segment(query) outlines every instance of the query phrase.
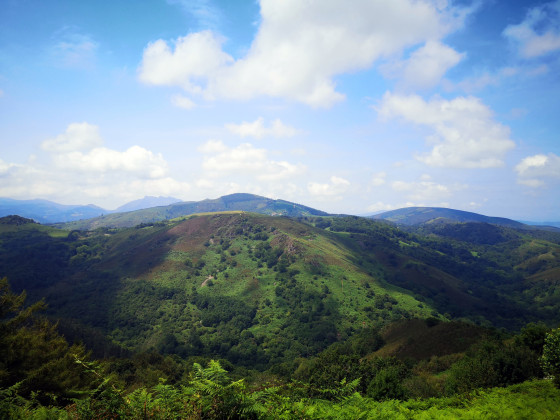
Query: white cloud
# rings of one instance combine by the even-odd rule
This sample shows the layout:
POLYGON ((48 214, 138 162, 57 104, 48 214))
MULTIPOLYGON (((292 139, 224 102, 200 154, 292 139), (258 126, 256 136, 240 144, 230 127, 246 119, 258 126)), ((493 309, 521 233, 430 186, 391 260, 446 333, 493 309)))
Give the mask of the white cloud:
POLYGON ((222 141, 218 140, 208 140, 207 142, 201 145, 197 148, 198 151, 204 154, 223 153, 227 152, 228 148, 222 141))
POLYGON ((437 41, 428 41, 425 45, 413 52, 405 65, 402 73, 403 83, 407 86, 414 88, 429 88, 437 85, 447 70, 453 67, 461 61, 465 55, 457 52, 453 49, 437 41))
POLYGON ((350 186, 350 182, 343 178, 335 176, 331 176, 330 183, 320 183, 310 182, 307 189, 311 195, 318 197, 333 199, 341 199, 340 195, 347 191, 350 186))
POLYGON ((261 116, 253 122, 244 122, 240 124, 226 124, 226 128, 231 132, 243 138, 248 137, 253 137, 257 139, 260 139, 264 137, 271 137, 282 138, 295 136, 299 131, 293 127, 286 125, 279 119, 275 119, 269 127, 265 127, 264 120, 261 116))
POLYGON ((285 161, 277 161, 269 159, 267 150, 253 147, 250 143, 244 143, 234 148, 228 147, 220 141, 210 140, 197 149, 205 154, 202 166, 206 172, 206 176, 213 177, 219 177, 231 175, 249 175, 260 181, 275 181, 290 178, 299 175, 305 171, 305 167, 300 164, 295 165, 285 161))
POLYGON ((103 147, 98 127, 85 122, 70 124, 63 134, 44 141, 41 146, 48 152, 46 161, 32 156, 26 164, 7 163, 0 159, 0 195, 23 199, 34 198, 47 198, 71 204, 90 202, 95 199, 96 203, 111 209, 126 201, 147 195, 169 195, 181 197, 190 189, 190 185, 167 176, 167 163, 161 155, 135 145, 122 152, 103 147))
POLYGON ((517 45, 520 56, 529 59, 541 56, 560 50, 560 1, 558 1, 543 4, 539 6, 529 9, 525 18, 522 22, 516 25, 508 25, 502 34, 508 38, 517 45))
POLYGON ((45 140, 41 145, 43 149, 51 154, 55 166, 60 169, 67 169, 79 172, 104 173, 109 172, 126 172, 146 178, 160 178, 166 175, 168 165, 160 154, 156 154, 137 145, 133 146, 122 152, 102 147, 103 141, 99 133, 99 128, 86 122, 69 124, 65 132, 52 139, 45 140))
POLYGON ((86 122, 69 124, 65 132, 52 139, 45 140, 41 145, 44 150, 53 153, 68 152, 82 150, 87 150, 102 145, 103 141, 99 133, 99 128, 96 126, 86 122))
POLYGON ((449 101, 436 97, 427 102, 417 95, 403 96, 387 92, 384 96, 378 111, 380 116, 385 118, 396 117, 401 117, 407 121, 420 125, 426 126, 433 130, 433 135, 429 140, 436 144, 429 155, 417 156, 417 159, 431 166, 463 168, 489 168, 503 165, 502 159, 506 152, 515 147, 514 142, 509 138, 510 132, 509 128, 493 120, 493 112, 476 97, 459 97, 449 101))
POLYGON ((197 106, 196 105, 191 99, 182 95, 174 95, 171 99, 173 105, 188 110, 192 109, 197 106))
POLYGON ((2 177, 8 175, 11 170, 17 167, 18 166, 12 163, 8 163, 0 159, 0 177, 2 177))
POLYGON ((524 158, 515 168, 515 169, 518 174, 518 182, 527 186, 536 187, 545 186, 545 181, 541 178, 556 179, 560 180, 560 156, 551 153, 547 155, 540 154, 524 158))
MULTIPOLYGON (((413 0, 355 0, 350 7, 344 0, 312 0, 303 2, 299 0, 261 0, 261 23, 257 34, 245 56, 235 60, 221 49, 222 40, 215 34, 208 31, 193 33, 173 41, 173 50, 167 42, 161 39, 149 44, 145 49, 139 71, 140 80, 149 84, 179 86, 192 94, 201 94, 207 99, 217 98, 248 99, 262 95, 285 98, 302 102, 314 107, 329 107, 345 98, 338 92, 333 78, 337 75, 368 68, 377 60, 400 52, 405 48, 440 39, 461 26, 470 9, 456 7, 445 1, 413 0)), ((450 51, 441 46, 430 62, 438 62, 441 67, 449 66, 452 59, 450 51)))
POLYGON ((147 178, 160 178, 166 175, 167 171, 167 164, 160 154, 155 154, 145 148, 135 145, 122 152, 102 147, 93 149, 86 153, 76 151, 57 155, 53 157, 55 165, 59 168, 69 169, 80 172, 102 173, 113 172, 124 172, 147 178))
POLYGON ((144 51, 143 58, 139 71, 139 77, 142 82, 155 85, 174 85, 179 86, 189 93, 201 93, 206 89, 202 82, 210 75, 214 74, 234 59, 221 50, 223 40, 210 31, 203 31, 178 38, 174 43, 173 52, 167 42, 161 39, 149 44, 144 51))

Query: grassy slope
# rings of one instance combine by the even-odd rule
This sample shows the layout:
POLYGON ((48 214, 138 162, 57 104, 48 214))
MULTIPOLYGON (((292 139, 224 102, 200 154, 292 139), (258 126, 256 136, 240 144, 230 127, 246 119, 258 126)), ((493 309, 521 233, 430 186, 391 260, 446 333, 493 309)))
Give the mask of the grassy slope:
MULTIPOLYGON (((333 329, 332 335, 343 334, 366 324, 383 322, 397 308, 414 316, 428 316, 432 311, 407 294, 369 275, 353 264, 351 252, 336 242, 336 237, 288 219, 272 218, 250 214, 220 214, 194 217, 180 223, 168 230, 150 232, 153 228, 144 228, 139 230, 144 239, 141 246, 134 245, 130 250, 123 249, 127 241, 115 235, 99 268, 110 271, 120 270, 124 287, 116 294, 112 309, 115 318, 125 322, 129 315, 128 311, 122 313, 124 306, 135 306, 132 294, 136 295, 138 284, 169 291, 171 297, 159 302, 155 321, 152 313, 147 313, 141 337, 144 345, 155 344, 162 335, 161 328, 168 328, 180 341, 187 340, 193 329, 184 328, 189 325, 201 325, 196 333, 207 338, 218 332, 224 321, 205 323, 201 309, 192 303, 192 293, 211 299, 229 298, 231 303, 242 301, 255 310, 249 330, 267 348, 283 338, 295 338, 284 334, 285 329, 291 326, 290 318, 296 313, 305 325, 319 309, 313 305, 329 307, 316 322, 333 329), (254 254, 259 245, 267 243, 292 262, 285 269, 299 271, 292 278, 282 277, 277 265, 271 268, 254 254), (365 311, 364 307, 371 307, 371 296, 386 294, 399 303, 389 310, 384 308, 365 311), (299 290, 291 303, 277 292, 278 287, 299 290), (180 312, 175 294, 189 294, 190 299, 186 304, 187 310, 180 312), (257 240, 254 235, 263 234, 269 235, 267 240, 257 240), (313 297, 317 302, 307 307, 305 301, 313 297), (123 251, 131 256, 122 259, 123 251), (188 260, 192 267, 185 265, 188 260)), ((130 344, 133 339, 122 334, 122 328, 116 327, 112 333, 115 339, 130 344)), ((304 346, 299 349, 304 352, 313 350, 304 346)))

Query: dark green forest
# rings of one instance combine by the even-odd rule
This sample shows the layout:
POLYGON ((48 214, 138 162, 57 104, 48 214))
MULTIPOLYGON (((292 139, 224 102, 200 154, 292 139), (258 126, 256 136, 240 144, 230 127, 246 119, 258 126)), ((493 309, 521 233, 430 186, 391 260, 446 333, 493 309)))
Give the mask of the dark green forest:
POLYGON ((552 231, 520 229, 484 223, 430 223, 408 227, 352 216, 321 216, 277 217, 240 212, 191 215, 124 228, 104 227, 89 231, 62 230, 15 216, 0 219, 1 309, 0 415, 5 418, 444 418, 483 415, 492 418, 550 418, 559 415, 560 307, 560 234, 552 231))

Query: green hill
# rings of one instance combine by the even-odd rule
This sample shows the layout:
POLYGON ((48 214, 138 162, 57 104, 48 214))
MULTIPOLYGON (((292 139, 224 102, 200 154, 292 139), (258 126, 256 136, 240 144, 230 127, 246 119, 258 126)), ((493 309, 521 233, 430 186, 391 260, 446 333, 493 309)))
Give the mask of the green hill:
MULTIPOLYGON (((30 287, 38 295, 46 295, 53 315, 84 324, 104 332, 114 341, 131 349, 156 349, 183 355, 210 354, 245 363, 266 363, 314 353, 364 325, 378 324, 403 317, 426 317, 433 313, 433 308, 412 297, 410 293, 387 284, 381 275, 371 274, 355 262, 356 256, 336 235, 290 219, 237 212, 193 216, 183 219, 126 229, 101 231, 77 237, 68 248, 70 258, 60 272, 67 274, 59 281, 52 279, 34 280, 46 267, 37 267, 37 273, 9 273, 16 290, 30 287)), ((40 240, 33 238, 34 246, 41 252, 40 240)), ((20 258, 13 252, 7 258, 15 262, 20 258)), ((48 249, 56 249, 52 243, 48 249)), ((1 268, 8 262, 4 259, 1 268)))
POLYGON ((208 199, 196 202, 184 202, 176 203, 166 206, 161 206, 121 213, 114 213, 85 220, 70 222, 57 225, 65 229, 91 230, 101 227, 131 227, 141 223, 151 223, 197 213, 231 211, 244 211, 272 215, 294 216, 313 215, 327 215, 327 213, 302 205, 282 200, 276 200, 251 194, 237 193, 214 199, 208 199))
POLYGON ((305 216, 295 219, 234 211, 194 215, 126 228, 103 228, 92 231, 67 231, 33 223, 0 225, 0 273, 8 277, 16 291, 26 289, 32 299, 47 298, 50 313, 70 335, 88 331, 81 339, 104 336, 107 341, 132 350, 155 349, 184 356, 202 355, 225 358, 235 363, 263 366, 315 353, 367 326, 380 327, 398 319, 438 317, 442 319, 466 319, 479 324, 515 329, 530 321, 559 322, 560 304, 558 297, 560 243, 505 228, 499 241, 488 244, 406 232, 384 222, 355 217, 329 217, 305 216))
POLYGON ((455 222, 471 222, 486 223, 509 227, 522 228, 526 226, 522 223, 510 219, 499 217, 491 217, 471 212, 464 211, 446 208, 430 207, 409 207, 385 212, 371 217, 374 219, 388 221, 403 225, 416 225, 440 221, 455 222))
MULTIPOLYGON (((450 415, 447 404, 465 406, 464 400, 480 401, 479 394, 462 394, 476 389, 507 386, 543 376, 539 361, 549 328, 560 323, 560 236, 554 232, 525 230, 474 222, 423 225, 410 230, 382 221, 350 216, 301 216, 293 218, 238 211, 196 214, 124 228, 99 228, 87 231, 57 229, 17 216, 0 217, 0 276, 7 276, 16 292, 26 289, 31 302, 46 298, 51 325, 33 314, 44 305, 40 304, 22 309, 24 296, 10 293, 6 279, 0 280, 0 296, 4 314, 0 340, 8 359, 3 363, 1 411, 6 418, 55 417, 55 412, 82 413, 81 418, 114 417, 126 411, 133 417, 162 415, 185 417, 231 403, 235 414, 244 406, 257 407, 266 419, 274 414, 310 418, 339 418, 343 409, 347 418, 375 416, 442 408, 438 415, 450 415), (226 399, 208 399, 207 391, 225 393, 226 399), (86 348, 103 361, 89 362, 86 348), (86 344, 70 346, 57 331, 70 341, 86 344), (221 366, 232 371, 230 380, 221 366)), ((508 394, 509 414, 535 415, 537 405, 544 418, 554 412, 542 401, 508 394)), ((523 385, 526 391, 548 388, 545 400, 558 399, 549 380, 523 385)), ((477 409, 471 404, 464 415, 488 413, 496 398, 477 409)))

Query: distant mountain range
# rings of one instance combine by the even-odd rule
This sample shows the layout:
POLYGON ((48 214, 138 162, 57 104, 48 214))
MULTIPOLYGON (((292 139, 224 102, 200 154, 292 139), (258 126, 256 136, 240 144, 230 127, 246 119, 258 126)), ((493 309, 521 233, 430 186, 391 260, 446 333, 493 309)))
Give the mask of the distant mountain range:
POLYGON ((430 207, 408 207, 385 212, 375 215, 369 217, 373 219, 389 221, 399 225, 412 226, 431 224, 458 223, 486 223, 501 226, 522 229, 532 229, 537 228, 542 229, 546 229, 550 228, 555 230, 560 226, 560 222, 539 223, 515 221, 507 218, 486 216, 481 214, 448 208, 430 207))
POLYGON ((11 215, 17 215, 33 219, 38 222, 43 223, 60 223, 92 218, 111 213, 131 211, 170 204, 182 201, 171 197, 159 197, 147 196, 141 199, 135 200, 125 204, 114 210, 107 210, 92 204, 86 205, 65 205, 50 201, 38 199, 32 200, 18 200, 7 198, 0 198, 0 217, 11 215))
MULTIPOLYGON (((143 223, 151 223, 196 213, 230 211, 244 211, 272 215, 281 215, 293 217, 306 216, 325 216, 330 214, 320 210, 283 200, 277 200, 247 193, 237 193, 218 198, 199 201, 182 201, 176 198, 148 196, 125 204, 114 210, 107 210, 94 205, 64 205, 46 200, 17 200, 6 198, 0 198, 0 216, 17 215, 31 219, 44 224, 65 224, 61 227, 73 229, 92 229, 100 227, 128 227, 143 223)), ((560 222, 542 222, 516 221, 501 217, 491 217, 471 212, 446 208, 430 207, 408 207, 365 217, 379 220, 383 220, 404 226, 432 225, 450 223, 484 223, 520 229, 560 230, 560 222)))
POLYGON ((326 216, 328 213, 288 201, 272 199, 256 195, 243 193, 237 193, 214 199, 208 199, 200 201, 181 202, 166 206, 154 207, 123 213, 108 214, 90 219, 64 223, 61 227, 67 229, 90 230, 102 227, 129 227, 144 223, 152 223, 197 213, 221 212, 226 211, 243 211, 276 216, 288 216, 292 217, 305 216, 326 216))
POLYGON ((169 197, 163 197, 145 196, 144 198, 131 201, 119 207, 110 213, 125 212, 134 211, 148 208, 161 206, 165 206, 183 201, 177 198, 169 197))
POLYGON ((51 201, 38 199, 34 200, 17 200, 6 198, 0 198, 0 216, 17 215, 24 217, 33 219, 38 222, 43 223, 65 222, 75 220, 86 219, 99 216, 109 211, 94 205, 63 205, 51 201))

